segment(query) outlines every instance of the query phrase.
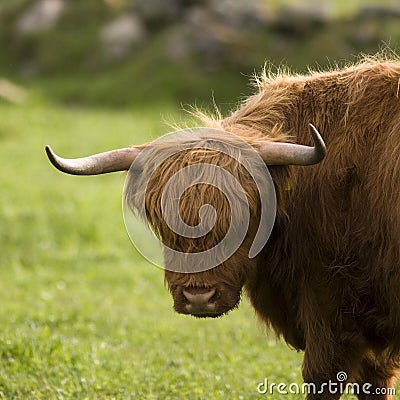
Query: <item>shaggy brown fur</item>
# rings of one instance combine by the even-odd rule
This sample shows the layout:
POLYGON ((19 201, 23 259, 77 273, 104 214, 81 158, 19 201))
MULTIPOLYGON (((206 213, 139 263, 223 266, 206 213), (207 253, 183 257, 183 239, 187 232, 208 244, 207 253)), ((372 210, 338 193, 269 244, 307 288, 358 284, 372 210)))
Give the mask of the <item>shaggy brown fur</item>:
MULTIPOLYGON (((209 271, 195 274, 182 274, 166 271, 166 279, 173 295, 177 312, 184 312, 183 288, 217 287, 221 299, 217 309, 223 313, 237 305, 243 286, 259 317, 289 344, 296 349, 305 351, 303 374, 305 381, 320 384, 329 380, 335 381, 337 372, 346 371, 350 382, 371 383, 373 387, 391 387, 400 361, 400 193, 398 187, 400 180, 400 62, 396 60, 367 59, 358 64, 344 69, 299 76, 265 74, 257 81, 258 93, 247 99, 237 111, 225 119, 202 118, 206 125, 223 129, 245 139, 256 148, 265 141, 292 142, 311 145, 307 124, 313 123, 321 133, 327 146, 328 154, 322 163, 312 166, 269 166, 277 194, 278 210, 273 233, 261 254, 255 259, 248 259, 248 250, 257 225, 259 201, 253 189, 254 185, 229 157, 219 158, 214 154, 189 151, 164 164, 161 181, 153 180, 146 201, 149 218, 163 239, 183 251, 191 251, 209 244, 182 242, 164 229, 159 206, 163 183, 180 167, 209 159, 235 173, 247 191, 253 217, 248 237, 237 253, 221 265, 209 271)), ((220 211, 212 243, 226 231, 225 199, 211 188, 200 187, 188 193, 181 205, 182 218, 192 225, 197 223, 197 211, 202 204, 211 202, 220 211)), ((325 393, 321 395, 309 394, 308 399, 338 400, 340 394, 325 393)), ((385 395, 360 395, 358 399, 390 399, 385 395)))

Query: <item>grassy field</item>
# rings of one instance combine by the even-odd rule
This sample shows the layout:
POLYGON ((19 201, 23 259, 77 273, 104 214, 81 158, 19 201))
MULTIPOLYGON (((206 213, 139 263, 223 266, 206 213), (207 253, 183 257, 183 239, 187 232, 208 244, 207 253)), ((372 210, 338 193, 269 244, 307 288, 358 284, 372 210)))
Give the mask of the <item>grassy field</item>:
POLYGON ((0 323, 0 399, 243 399, 257 398, 257 384, 266 377, 277 382, 300 381, 301 356, 265 335, 248 304, 244 302, 239 310, 217 320, 200 320, 175 314, 172 309, 172 300, 164 287, 162 271, 147 263, 133 248, 125 231, 121 209, 121 198, 124 176, 119 174, 95 177, 74 177, 61 174, 50 166, 42 148, 49 143, 62 154, 75 156, 139 142, 168 131, 163 119, 179 121, 181 117, 175 109, 115 112, 99 110, 60 109, 40 102, 21 106, 0 105, 1 176, 0 209, 1 214, 0 323))

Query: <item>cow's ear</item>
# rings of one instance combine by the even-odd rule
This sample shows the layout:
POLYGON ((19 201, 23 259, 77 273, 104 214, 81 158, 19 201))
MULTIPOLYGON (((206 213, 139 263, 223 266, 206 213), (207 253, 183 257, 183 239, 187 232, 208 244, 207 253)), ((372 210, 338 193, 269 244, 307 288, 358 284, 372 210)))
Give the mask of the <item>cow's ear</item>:
POLYGON ((62 158, 54 153, 50 146, 46 146, 46 152, 49 159, 54 166, 61 171, 69 174, 78 175, 94 175, 120 171, 128 170, 136 158, 140 154, 141 148, 139 147, 134 147, 118 149, 81 158, 69 159, 62 158))
POLYGON ((316 164, 322 161, 326 154, 326 147, 324 141, 316 128, 310 123, 310 131, 314 143, 313 147, 290 143, 274 142, 266 142, 261 145, 259 149, 259 153, 267 165, 311 165, 316 164))

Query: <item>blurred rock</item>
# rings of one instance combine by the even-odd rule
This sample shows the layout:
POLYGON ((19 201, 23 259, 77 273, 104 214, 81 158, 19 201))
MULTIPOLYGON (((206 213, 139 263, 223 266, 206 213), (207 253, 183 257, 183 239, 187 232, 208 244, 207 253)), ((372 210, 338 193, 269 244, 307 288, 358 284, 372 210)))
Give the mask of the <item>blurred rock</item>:
MULTIPOLYGON (((187 49, 193 54, 200 56, 205 68, 209 70, 215 70, 235 56, 235 52, 240 51, 243 45, 244 39, 243 32, 227 24, 222 20, 208 8, 199 6, 193 6, 187 10, 183 18, 186 34, 185 36, 190 38, 188 43, 181 42, 182 50, 187 49)), ((179 43, 179 37, 175 36, 175 45, 179 43)))
POLYGON ((237 29, 254 29, 267 23, 269 18, 269 11, 266 6, 266 3, 255 0, 249 0, 245 2, 241 2, 236 0, 211 0, 208 6, 211 11, 227 24, 237 29))
POLYGON ((366 19, 359 22, 357 30, 351 37, 351 41, 358 46, 365 46, 378 40, 380 31, 380 24, 374 20, 370 20, 366 19))
POLYGON ((371 6, 365 6, 359 10, 359 12, 355 15, 354 20, 357 26, 357 30, 353 34, 350 39, 355 46, 367 46, 372 44, 378 42, 383 30, 387 24, 387 20, 393 20, 393 23, 398 24, 400 21, 400 7, 396 8, 385 6, 371 6), (385 20, 385 24, 381 23, 385 20))
POLYGON ((33 34, 45 31, 55 26, 63 11, 65 6, 65 0, 40 0, 31 6, 16 22, 16 29, 18 33, 25 34, 33 34))
POLYGON ((361 8, 359 12, 359 16, 360 18, 367 17, 376 18, 395 17, 400 18, 400 5, 396 8, 387 6, 375 6, 369 5, 371 6, 365 6, 361 8))
POLYGON ((180 15, 181 9, 181 5, 179 0, 144 0, 135 2, 135 9, 140 16, 150 25, 158 25, 173 21, 180 15))
POLYGON ((104 0, 104 1, 111 9, 116 10, 122 9, 124 5, 125 1, 123 0, 104 0))
POLYGON ((27 91, 22 87, 14 83, 9 80, 4 78, 0 78, 0 97, 13 103, 18 103, 16 104, 22 103, 26 100, 27 96, 27 91))
POLYGON ((146 35, 146 30, 141 20, 135 14, 125 14, 118 17, 105 26, 101 31, 100 35, 105 51, 106 56, 116 59, 121 59, 126 57, 131 51, 134 46, 142 42, 146 35))
POLYGON ((195 53, 195 49, 192 42, 193 38, 193 33, 191 27, 185 24, 179 24, 170 29, 168 33, 165 45, 165 53, 168 58, 169 59, 175 62, 183 61, 195 53))
POLYGON ((303 35, 312 31, 314 27, 318 27, 325 24, 328 20, 331 14, 331 11, 328 4, 324 3, 310 3, 307 2, 303 3, 299 3, 295 5, 282 7, 277 13, 275 21, 272 25, 274 30, 287 35, 303 35))

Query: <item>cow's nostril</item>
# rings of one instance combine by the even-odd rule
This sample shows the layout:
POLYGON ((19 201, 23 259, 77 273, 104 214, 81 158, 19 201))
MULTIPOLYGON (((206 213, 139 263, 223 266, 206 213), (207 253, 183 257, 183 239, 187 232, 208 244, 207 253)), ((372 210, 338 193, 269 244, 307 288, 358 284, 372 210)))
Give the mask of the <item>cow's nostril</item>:
POLYGON ((183 294, 188 304, 195 307, 200 309, 215 301, 216 289, 214 288, 189 288, 191 287, 183 289, 183 294))

